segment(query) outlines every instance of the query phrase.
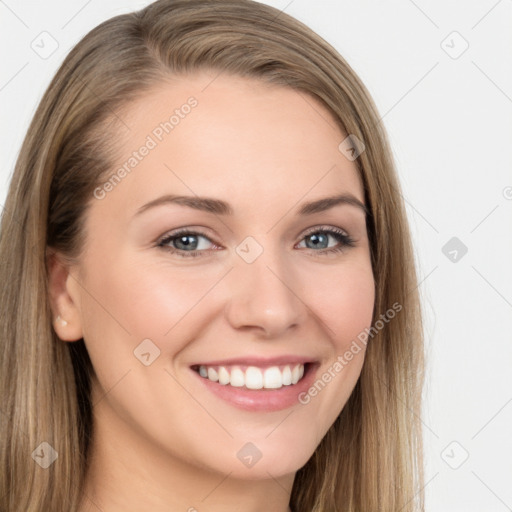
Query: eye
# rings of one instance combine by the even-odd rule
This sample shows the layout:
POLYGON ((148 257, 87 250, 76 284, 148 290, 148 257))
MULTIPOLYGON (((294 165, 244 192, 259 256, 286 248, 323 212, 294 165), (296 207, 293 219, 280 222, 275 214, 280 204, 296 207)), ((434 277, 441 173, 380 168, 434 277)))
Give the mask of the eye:
MULTIPOLYGON (((335 253, 354 246, 354 240, 345 232, 337 228, 316 227, 308 231, 304 237, 305 243, 305 247, 309 249, 313 249, 315 253, 323 254, 328 253, 335 253), (333 239, 339 243, 334 245, 328 244, 330 239, 333 239)), ((301 241, 300 246, 304 243, 301 241)))
POLYGON ((194 257, 202 255, 205 251, 209 249, 209 244, 215 245, 206 235, 202 233, 186 229, 182 229, 169 235, 167 235, 158 242, 158 246, 168 251, 181 257, 194 257))
MULTIPOLYGON (((216 250, 219 248, 203 233, 185 228, 167 235, 160 239, 157 246, 171 253, 184 258, 191 257, 204 256, 208 255, 210 249, 216 250)), ((353 240, 347 233, 340 229, 331 227, 316 227, 311 229, 304 235, 302 241, 296 247, 303 248, 312 249, 315 254, 320 255, 339 252, 347 248, 355 245, 353 240), (338 244, 331 245, 329 240, 334 240, 338 244)))

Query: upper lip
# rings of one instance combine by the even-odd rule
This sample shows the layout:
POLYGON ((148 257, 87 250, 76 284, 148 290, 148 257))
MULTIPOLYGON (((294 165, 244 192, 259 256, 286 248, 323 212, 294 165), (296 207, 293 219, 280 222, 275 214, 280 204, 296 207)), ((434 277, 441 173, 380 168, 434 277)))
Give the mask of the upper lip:
POLYGON ((283 355, 277 357, 267 358, 259 356, 245 356, 234 358, 220 360, 206 361, 196 363, 190 366, 228 366, 241 365, 261 367, 285 365, 286 364, 303 364, 316 362, 314 358, 294 355, 283 355))

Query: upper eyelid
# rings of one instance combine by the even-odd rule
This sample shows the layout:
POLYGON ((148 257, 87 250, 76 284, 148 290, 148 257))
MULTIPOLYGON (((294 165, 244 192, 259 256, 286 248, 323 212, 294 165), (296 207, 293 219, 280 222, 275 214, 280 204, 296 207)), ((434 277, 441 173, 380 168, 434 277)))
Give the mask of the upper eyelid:
POLYGON ((170 239, 174 239, 180 236, 187 235, 191 235, 200 236, 206 238, 211 242, 215 244, 216 243, 211 236, 198 230, 193 228, 189 229, 183 229, 179 228, 178 230, 169 232, 161 236, 157 239, 157 243, 160 243, 166 240, 170 239))
POLYGON ((303 233, 302 235, 303 237, 309 234, 319 231, 331 232, 342 231, 344 235, 349 236, 349 234, 347 230, 343 228, 333 226, 325 225, 318 225, 307 229, 303 233))

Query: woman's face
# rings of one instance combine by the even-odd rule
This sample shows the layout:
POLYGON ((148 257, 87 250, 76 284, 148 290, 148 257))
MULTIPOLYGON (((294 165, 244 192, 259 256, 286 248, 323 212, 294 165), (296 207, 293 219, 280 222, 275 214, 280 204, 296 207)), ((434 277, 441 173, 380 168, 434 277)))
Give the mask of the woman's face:
MULTIPOLYGON (((112 432, 117 446, 144 447, 161 458, 246 479, 292 474, 305 464, 344 406, 360 374, 364 356, 364 345, 349 361, 344 355, 358 335, 371 324, 374 301, 374 285, 365 220, 363 188, 354 163, 337 148, 345 137, 328 111, 313 98, 284 87, 272 87, 253 80, 199 73, 167 82, 130 106, 121 116, 118 153, 110 182, 100 184, 90 202, 85 225, 87 240, 85 250, 66 285, 74 306, 67 311, 68 328, 84 339, 96 373, 93 383, 94 415, 100 432, 112 432), (342 195, 346 200, 329 202, 320 200, 342 195)), ((71 340, 64 327, 60 327, 61 338, 71 340)))

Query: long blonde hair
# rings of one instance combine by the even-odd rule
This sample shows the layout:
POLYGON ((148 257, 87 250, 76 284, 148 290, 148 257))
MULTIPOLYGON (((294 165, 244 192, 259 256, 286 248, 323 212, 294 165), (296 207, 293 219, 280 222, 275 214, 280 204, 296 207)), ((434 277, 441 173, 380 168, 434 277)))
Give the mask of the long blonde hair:
POLYGON ((414 261, 407 221, 387 137, 369 92, 344 59, 325 41, 297 20, 271 7, 248 0, 160 0, 137 12, 114 17, 92 30, 70 52, 45 93, 24 140, 9 189, 1 221, 0 268, 0 393, 1 397, 0 508, 2 512, 79 510, 92 432, 89 378, 93 369, 82 339, 74 343, 62 343, 54 333, 48 295, 47 251, 50 247, 74 259, 79 257, 85 241, 83 222, 94 189, 111 170, 119 111, 168 76, 206 68, 286 86, 318 99, 332 113, 342 131, 364 141, 365 149, 356 160, 369 210, 367 224, 376 291, 374 321, 395 302, 402 306, 400 313, 369 340, 362 372, 351 397, 309 461, 297 472, 290 503, 296 512, 409 512, 423 510, 423 481, 420 403, 423 380, 423 346, 421 316, 414 261), (30 454, 45 441, 59 453, 57 461, 43 469, 30 454))

